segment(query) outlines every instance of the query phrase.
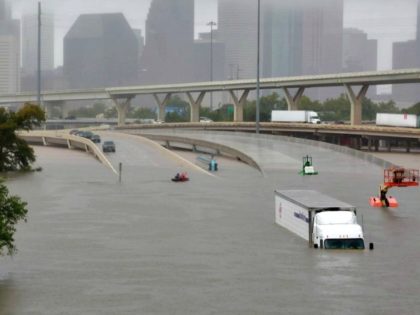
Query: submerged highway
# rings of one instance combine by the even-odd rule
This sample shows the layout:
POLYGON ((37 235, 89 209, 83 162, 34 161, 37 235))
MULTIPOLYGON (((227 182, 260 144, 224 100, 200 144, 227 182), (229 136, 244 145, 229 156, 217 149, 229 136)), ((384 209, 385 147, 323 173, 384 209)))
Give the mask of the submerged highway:
POLYGON ((122 182, 108 169, 86 153, 51 147, 35 147, 41 172, 19 175, 7 180, 9 188, 29 203, 28 223, 19 224, 16 240, 19 251, 13 259, 2 257, 0 261, 0 314, 258 314, 416 314, 420 308, 419 233, 420 219, 418 187, 390 191, 401 202, 398 209, 373 209, 368 206, 368 197, 376 194, 382 179, 383 164, 368 155, 284 137, 251 134, 196 131, 154 131, 149 132, 201 139, 230 146, 248 154, 260 165, 262 172, 234 159, 218 158, 219 172, 209 174, 195 163, 198 153, 166 150, 147 139, 120 133, 102 133, 102 140, 115 140, 117 152, 106 154, 114 167, 123 164, 122 182), (360 222, 364 225, 367 240, 376 243, 373 251, 331 251, 310 249, 302 239, 274 224, 274 189, 315 189, 356 206, 360 222), (304 155, 311 155, 319 175, 303 177, 298 174, 304 155), (187 171, 192 179, 186 183, 174 183, 169 180, 178 171, 187 171))

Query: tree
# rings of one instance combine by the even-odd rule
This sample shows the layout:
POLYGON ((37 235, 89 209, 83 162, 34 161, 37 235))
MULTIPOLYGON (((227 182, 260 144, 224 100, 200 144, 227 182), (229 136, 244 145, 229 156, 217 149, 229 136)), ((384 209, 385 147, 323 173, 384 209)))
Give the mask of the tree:
POLYGON ((17 196, 9 196, 9 192, 7 188, 3 183, 3 180, 0 179, 0 256, 4 255, 4 248, 7 248, 7 255, 12 255, 16 252, 16 248, 14 244, 14 240, 13 236, 16 231, 15 225, 21 220, 26 221, 27 209, 27 203, 23 201, 17 196))
POLYGON ((403 110, 404 113, 420 115, 420 102, 417 103, 412 106, 408 108, 403 110))
POLYGON ((20 139, 14 131, 21 130, 29 131, 35 126, 40 126, 41 122, 45 121, 45 112, 38 106, 33 104, 27 103, 18 111, 16 113, 10 112, 3 108, 0 108, 0 172, 22 170, 29 170, 31 165, 35 160, 34 150, 22 139, 20 139))

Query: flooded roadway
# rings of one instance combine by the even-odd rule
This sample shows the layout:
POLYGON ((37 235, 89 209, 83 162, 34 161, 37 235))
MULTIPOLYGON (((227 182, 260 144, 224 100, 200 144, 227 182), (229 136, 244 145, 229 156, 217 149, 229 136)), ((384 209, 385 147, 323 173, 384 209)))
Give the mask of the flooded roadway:
POLYGON ((0 314, 267 314, 417 314, 419 309, 420 275, 419 261, 420 223, 419 190, 411 188, 394 191, 401 204, 398 210, 369 209, 367 201, 369 196, 375 194, 381 179, 381 167, 335 151, 277 140, 268 142, 240 135, 236 138, 217 137, 212 140, 241 143, 265 163, 265 176, 241 163, 221 159, 217 176, 210 176, 145 142, 123 136, 111 135, 117 145, 117 154, 108 154, 114 165, 123 162, 123 181, 119 185, 118 178, 102 165, 84 153, 52 148, 37 148, 38 164, 44 168, 42 172, 14 177, 7 182, 10 190, 29 202, 28 223, 19 224, 16 240, 19 253, 12 259, 4 257, 0 259, 0 314), (375 251, 351 252, 324 251, 309 249, 304 241, 274 224, 274 202, 273 189, 306 188, 319 190, 357 206, 369 240, 375 242, 375 251), (312 177, 298 176, 301 157, 310 153, 320 174, 312 177), (187 170, 192 178, 189 183, 175 184, 168 179, 178 170, 187 170))

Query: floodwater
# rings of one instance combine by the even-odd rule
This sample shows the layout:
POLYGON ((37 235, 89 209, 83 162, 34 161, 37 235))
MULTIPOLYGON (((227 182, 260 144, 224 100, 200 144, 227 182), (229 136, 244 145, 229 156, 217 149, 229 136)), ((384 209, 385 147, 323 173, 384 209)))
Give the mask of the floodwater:
POLYGON ((177 159, 146 142, 119 135, 108 134, 102 136, 116 141, 117 153, 108 155, 113 164, 123 163, 122 183, 112 172, 84 153, 54 148, 37 147, 38 163, 44 171, 10 178, 7 182, 9 189, 29 203, 28 222, 19 224, 15 240, 19 251, 13 258, 0 257, 0 315, 53 314, 336 314, 418 314, 420 285, 420 213, 418 188, 409 188, 392 191, 400 202, 400 208, 391 210, 368 208, 368 197, 376 193, 381 180, 381 167, 353 156, 323 148, 276 139, 243 135, 199 135, 245 149, 263 164, 264 175, 242 163, 219 158, 219 172, 211 176, 190 165, 186 160, 194 160, 192 154, 181 153, 185 160, 177 159), (310 249, 305 241, 274 224, 274 189, 315 189, 357 206, 359 218, 363 223, 368 241, 376 243, 373 251, 331 251, 310 249), (309 177, 298 176, 302 155, 311 154, 320 175, 309 177), (189 172, 191 180, 186 183, 171 183, 170 178, 181 169, 189 172))

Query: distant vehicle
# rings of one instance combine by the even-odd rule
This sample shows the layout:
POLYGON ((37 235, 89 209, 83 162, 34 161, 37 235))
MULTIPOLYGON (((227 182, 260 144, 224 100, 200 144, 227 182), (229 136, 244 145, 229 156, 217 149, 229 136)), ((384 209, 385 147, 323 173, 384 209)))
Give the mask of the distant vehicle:
POLYGON ((112 141, 104 141, 102 147, 103 152, 116 152, 115 143, 112 141))
POLYGON ((213 120, 207 117, 200 117, 200 120, 199 120, 202 124, 203 122, 206 123, 213 122, 213 120))
POLYGON ((397 114, 381 113, 377 113, 376 116, 376 125, 383 126, 407 127, 417 128, 420 127, 420 116, 418 117, 417 115, 411 114, 397 114))
POLYGON ((101 139, 99 135, 95 134, 94 134, 91 139, 93 141, 91 142, 97 143, 101 143, 101 139))
MULTIPOLYGON (((331 249, 364 249, 365 247, 362 227, 357 223, 356 208, 353 206, 313 190, 275 190, 275 223, 289 230, 309 242, 309 247, 331 249)), ((370 243, 368 248, 373 249, 373 243, 370 243)))
POLYGON ((271 113, 271 121, 274 122, 297 122, 306 123, 319 124, 322 122, 321 121, 317 113, 313 111, 287 110, 273 110, 271 113))
POLYGON ((88 139, 92 139, 93 134, 94 136, 93 132, 89 131, 80 131, 77 133, 75 134, 81 137, 87 138, 88 139))
POLYGON ((77 118, 73 115, 71 115, 64 118, 67 120, 74 120, 77 118))

